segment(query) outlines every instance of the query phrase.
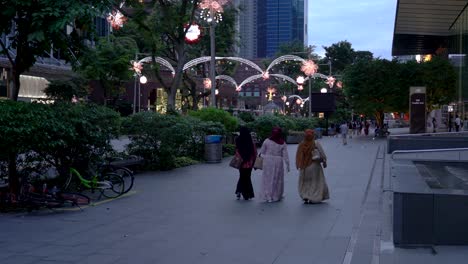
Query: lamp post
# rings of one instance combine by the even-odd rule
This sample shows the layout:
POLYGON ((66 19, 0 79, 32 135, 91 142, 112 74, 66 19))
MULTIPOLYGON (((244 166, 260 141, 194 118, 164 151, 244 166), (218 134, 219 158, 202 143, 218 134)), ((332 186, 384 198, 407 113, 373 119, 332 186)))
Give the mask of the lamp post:
POLYGON ((230 0, 202 0, 199 5, 202 10, 199 17, 203 19, 210 24, 210 51, 211 55, 210 66, 211 91, 211 106, 216 108, 216 96, 215 91, 216 87, 215 80, 216 82, 215 75, 215 30, 216 24, 223 20, 222 19, 223 5, 227 4, 230 0))
POLYGON ((313 75, 317 72, 318 68, 318 66, 313 60, 309 59, 310 60, 307 60, 302 63, 301 70, 303 73, 309 77, 309 103, 308 114, 310 118, 312 113, 311 102, 311 92, 312 86, 311 88, 312 79, 313 75))
MULTIPOLYGON (((210 23, 210 46, 211 52, 210 69, 211 89, 211 106, 216 108, 216 96, 215 91, 216 87, 215 72, 215 25, 216 25, 213 18, 210 23)), ((210 16, 212 16, 212 11, 210 8, 210 16)))

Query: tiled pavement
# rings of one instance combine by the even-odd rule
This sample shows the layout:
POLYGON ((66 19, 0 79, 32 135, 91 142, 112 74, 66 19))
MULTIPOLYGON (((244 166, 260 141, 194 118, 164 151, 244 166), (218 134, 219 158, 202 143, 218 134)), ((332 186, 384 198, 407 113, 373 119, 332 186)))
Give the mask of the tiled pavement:
MULTIPOLYGON (((428 249, 402 249, 393 247, 391 228, 391 197, 389 177, 389 161, 384 140, 374 140, 370 137, 353 137, 346 146, 342 145, 339 138, 325 138, 320 139, 329 158, 328 167, 325 171, 332 198, 323 204, 313 205, 303 205, 297 193, 298 172, 294 169, 285 176, 285 200, 278 203, 263 203, 258 200, 248 201, 236 201, 234 194, 237 172, 228 166, 228 158, 219 164, 201 164, 166 172, 150 172, 137 175, 134 194, 79 211, 67 212, 37 212, 26 214, 0 214, 0 264, 40 263, 94 263, 98 264, 141 263, 220 263, 275 264, 288 263, 335 264, 422 263, 465 263, 468 256, 468 247, 436 247, 437 256, 428 249)), ((261 171, 253 171, 254 189, 259 190, 261 171)), ((288 145, 292 168, 297 145, 288 145)))

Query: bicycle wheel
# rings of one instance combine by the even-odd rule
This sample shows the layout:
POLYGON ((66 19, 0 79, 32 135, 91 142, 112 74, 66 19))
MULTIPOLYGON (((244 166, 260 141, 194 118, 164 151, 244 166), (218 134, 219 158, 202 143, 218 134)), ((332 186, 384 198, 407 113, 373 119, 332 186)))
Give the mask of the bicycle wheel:
POLYGON ((97 187, 101 190, 102 195, 108 198, 115 198, 123 194, 125 189, 124 181, 122 177, 120 175, 113 173, 106 173, 103 177, 103 181, 98 184, 101 186, 97 187))
POLYGON ((125 187, 123 193, 126 193, 132 189, 134 182, 134 176, 133 172, 129 169, 125 167, 115 166, 113 166, 111 172, 117 174, 123 178, 125 187))
POLYGON ((84 194, 78 193, 61 192, 56 195, 65 201, 71 202, 73 206, 81 206, 88 205, 90 202, 90 198, 84 194))

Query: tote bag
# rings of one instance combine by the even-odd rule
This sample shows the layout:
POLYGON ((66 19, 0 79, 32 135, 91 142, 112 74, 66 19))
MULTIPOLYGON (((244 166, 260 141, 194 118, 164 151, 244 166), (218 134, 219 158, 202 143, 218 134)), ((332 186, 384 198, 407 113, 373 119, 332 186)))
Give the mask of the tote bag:
POLYGON ((230 166, 237 169, 241 168, 242 162, 243 162, 242 158, 239 157, 235 155, 234 156, 230 162, 229 166, 230 166))
POLYGON ((255 169, 262 169, 263 167, 263 158, 260 156, 258 156, 255 161, 254 166, 255 169))

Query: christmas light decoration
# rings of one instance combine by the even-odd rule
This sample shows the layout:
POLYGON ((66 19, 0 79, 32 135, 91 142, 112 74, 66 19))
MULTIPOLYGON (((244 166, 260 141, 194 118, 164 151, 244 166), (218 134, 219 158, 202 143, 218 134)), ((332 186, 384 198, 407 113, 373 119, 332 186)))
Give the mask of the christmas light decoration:
POLYGON ((318 66, 314 61, 310 60, 305 60, 302 64, 301 69, 302 73, 303 71, 305 75, 310 76, 317 72, 318 68, 318 66))
POLYGON ((185 42, 188 44, 195 44, 199 42, 201 38, 200 39, 201 34, 201 30, 200 26, 195 23, 191 25, 186 25, 185 28, 188 28, 187 32, 185 36, 185 42))

